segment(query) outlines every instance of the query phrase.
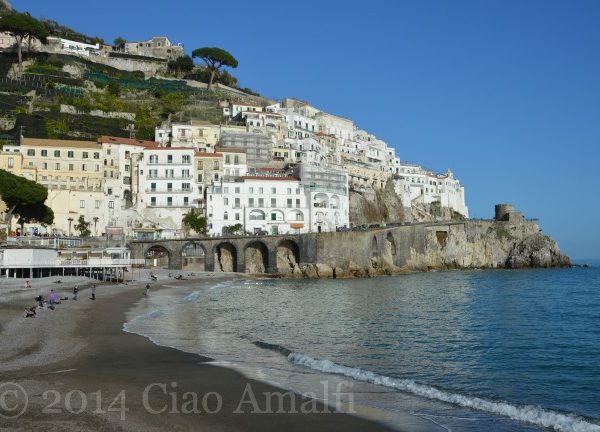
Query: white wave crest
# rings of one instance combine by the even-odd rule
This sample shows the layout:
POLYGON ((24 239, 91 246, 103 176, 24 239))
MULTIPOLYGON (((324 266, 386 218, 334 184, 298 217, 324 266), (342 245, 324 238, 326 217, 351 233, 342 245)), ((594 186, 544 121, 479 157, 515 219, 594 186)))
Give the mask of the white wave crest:
POLYGON ((574 415, 564 414, 534 406, 516 406, 506 402, 488 400, 444 391, 406 379, 393 378, 358 368, 347 367, 328 360, 316 359, 301 353, 294 352, 288 355, 288 360, 292 363, 304 366, 322 372, 341 375, 361 381, 396 389, 414 394, 425 398, 437 400, 461 406, 508 417, 512 419, 566 432, 600 432, 600 425, 594 424, 574 415))

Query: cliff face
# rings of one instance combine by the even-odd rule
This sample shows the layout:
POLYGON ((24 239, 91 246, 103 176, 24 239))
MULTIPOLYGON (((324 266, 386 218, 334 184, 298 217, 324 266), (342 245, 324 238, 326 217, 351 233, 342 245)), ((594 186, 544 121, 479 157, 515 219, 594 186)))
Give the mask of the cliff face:
POLYGON ((409 271, 421 271, 442 269, 498 268, 555 267, 570 266, 570 259, 561 252, 553 239, 540 233, 538 222, 474 221, 431 223, 418 224, 360 232, 326 233, 317 236, 313 263, 302 263, 292 272, 292 276, 309 278, 320 277, 362 277, 386 274, 397 274, 409 271))
POLYGON ((407 215, 400 199, 394 190, 394 186, 392 181, 388 181, 384 189, 376 191, 369 189, 363 193, 350 191, 350 224, 355 225, 388 222, 400 222, 413 220, 408 213, 407 215))

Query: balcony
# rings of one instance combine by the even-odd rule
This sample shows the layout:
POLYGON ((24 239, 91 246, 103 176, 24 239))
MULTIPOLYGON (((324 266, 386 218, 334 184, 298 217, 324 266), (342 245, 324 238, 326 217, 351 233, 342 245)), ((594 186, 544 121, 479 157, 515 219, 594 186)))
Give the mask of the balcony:
POLYGON ((149 175, 148 174, 147 179, 153 179, 162 180, 166 179, 171 180, 188 180, 193 179, 191 175, 172 176, 160 175, 149 175))
POLYGON ((191 189, 170 189, 165 190, 153 189, 146 189, 146 193, 157 194, 177 194, 181 193, 188 194, 186 193, 191 193, 194 191, 191 189))

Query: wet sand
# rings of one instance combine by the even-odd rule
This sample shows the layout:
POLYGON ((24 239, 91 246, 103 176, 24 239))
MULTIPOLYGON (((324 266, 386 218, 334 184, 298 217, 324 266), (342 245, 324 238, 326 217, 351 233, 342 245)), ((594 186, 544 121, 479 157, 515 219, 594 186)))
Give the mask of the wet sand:
MULTIPOLYGON (((199 431, 377 431, 390 430, 378 424, 349 415, 338 413, 318 402, 247 378, 235 371, 210 364, 210 359, 171 348, 158 346, 141 336, 127 333, 122 330, 126 312, 143 296, 145 281, 137 284, 98 287, 96 301, 89 300, 89 290, 81 290, 79 302, 67 301, 54 311, 41 311, 39 319, 25 319, 18 316, 24 307, 22 296, 1 305, 3 330, 0 345, 0 391, 15 390, 8 400, 11 410, 0 412, 5 417, 0 423, 0 430, 75 431, 162 431, 166 430, 199 431), (15 346, 19 333, 28 336, 15 346), (6 383, 16 383, 21 387, 9 387, 6 383)), ((197 280, 177 282, 169 278, 168 285, 174 288, 192 283, 207 286, 234 276, 203 277, 201 273, 197 280)), ((166 281, 163 276, 153 285, 153 290, 166 281)))

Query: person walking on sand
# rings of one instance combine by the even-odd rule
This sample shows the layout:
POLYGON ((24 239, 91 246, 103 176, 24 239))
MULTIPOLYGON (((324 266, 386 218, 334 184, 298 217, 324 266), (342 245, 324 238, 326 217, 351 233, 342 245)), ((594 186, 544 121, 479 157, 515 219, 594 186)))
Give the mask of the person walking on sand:
POLYGON ((53 291, 53 288, 48 296, 49 308, 52 310, 56 309, 55 308, 55 303, 58 298, 57 294, 53 291))
POLYGON ((145 289, 144 296, 148 297, 147 296, 149 295, 150 285, 151 284, 146 284, 145 289))
POLYGON ((75 286, 73 290, 73 300, 77 300, 79 290, 77 286, 75 286))
POLYGON ((94 300, 96 299, 96 285, 94 285, 96 284, 92 285, 91 292, 91 299, 94 300))

